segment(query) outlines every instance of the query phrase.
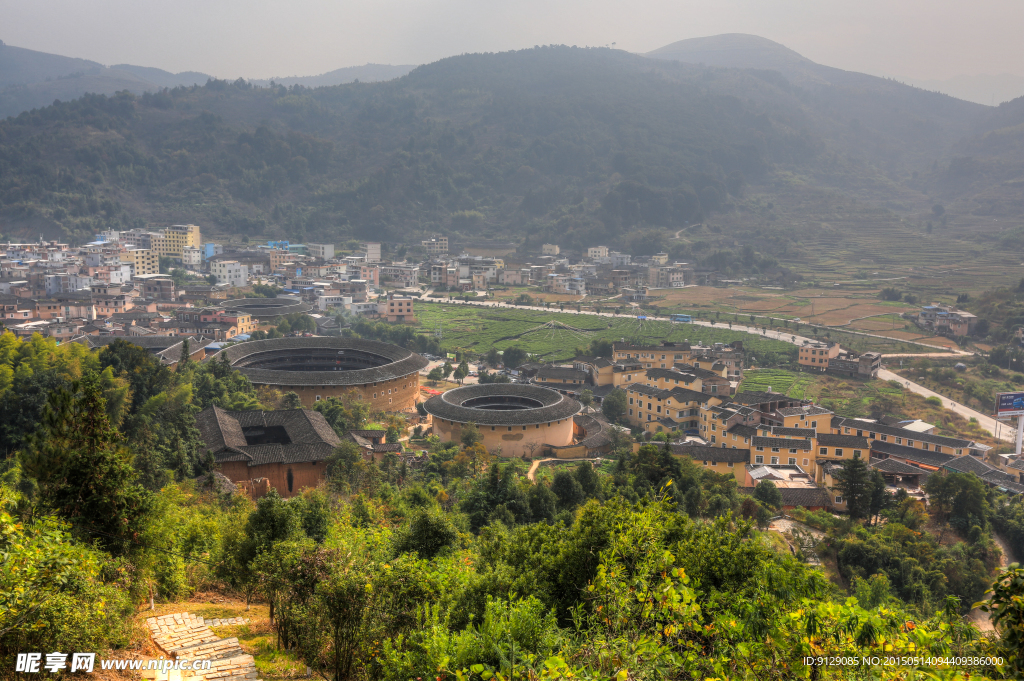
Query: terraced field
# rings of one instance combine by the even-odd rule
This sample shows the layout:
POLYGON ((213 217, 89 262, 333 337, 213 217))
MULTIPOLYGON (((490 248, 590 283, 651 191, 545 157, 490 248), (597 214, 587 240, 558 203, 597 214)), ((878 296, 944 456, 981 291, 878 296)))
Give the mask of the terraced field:
POLYGON ((433 333, 440 322, 443 344, 447 349, 462 348, 482 354, 492 347, 502 350, 515 345, 523 348, 543 361, 564 360, 574 356, 576 347, 584 348, 594 339, 614 341, 625 340, 659 343, 664 340, 712 343, 742 340, 749 353, 789 354, 793 352, 793 345, 739 331, 686 324, 673 324, 667 321, 648 321, 640 323, 633 319, 601 317, 595 315, 498 308, 485 308, 434 302, 416 304, 416 313, 421 333, 433 333))
POLYGON ((744 379, 739 388, 744 391, 771 392, 781 393, 793 398, 804 399, 806 388, 816 382, 820 375, 790 371, 781 369, 756 369, 744 371, 744 379))

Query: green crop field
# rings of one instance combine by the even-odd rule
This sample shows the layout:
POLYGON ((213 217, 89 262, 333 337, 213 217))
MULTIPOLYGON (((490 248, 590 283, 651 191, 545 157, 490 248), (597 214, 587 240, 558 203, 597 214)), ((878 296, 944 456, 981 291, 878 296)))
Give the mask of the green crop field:
POLYGON ((628 318, 610 318, 593 315, 503 308, 488 308, 425 301, 415 304, 418 324, 422 333, 433 334, 440 326, 443 346, 449 350, 460 348, 483 354, 493 347, 501 350, 513 346, 520 346, 540 360, 551 361, 568 359, 574 356, 576 347, 585 348, 595 339, 615 341, 621 340, 659 343, 666 340, 708 344, 741 340, 748 354, 789 355, 795 347, 787 343, 737 331, 686 324, 674 324, 667 321, 639 321, 628 318))
POLYGON ((807 374, 779 369, 756 369, 746 371, 739 390, 748 391, 767 392, 770 388, 772 392, 781 393, 793 398, 804 399, 807 388, 815 383, 817 376, 813 374, 807 374))

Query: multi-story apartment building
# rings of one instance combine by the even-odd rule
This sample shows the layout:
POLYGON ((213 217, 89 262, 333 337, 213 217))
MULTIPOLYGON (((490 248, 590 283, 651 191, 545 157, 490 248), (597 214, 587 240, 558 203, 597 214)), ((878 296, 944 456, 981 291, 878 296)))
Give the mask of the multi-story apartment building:
POLYGON ((670 368, 677 362, 689 362, 691 358, 691 347, 689 343, 671 342, 666 341, 659 345, 636 345, 626 342, 614 342, 612 359, 616 361, 625 360, 635 360, 639 362, 646 368, 670 368))
POLYGON ((155 236, 151 238, 151 247, 158 255, 181 259, 186 246, 201 247, 201 237, 200 228, 195 225, 189 224, 187 225, 173 225, 162 230, 155 236))
POLYGON ((403 286, 412 286, 419 282, 420 270, 419 265, 399 264, 392 264, 390 265, 381 265, 379 269, 381 278, 403 286))
POLYGON ((366 258, 366 262, 371 263, 381 262, 381 244, 378 242, 363 242, 361 245, 361 249, 365 254, 366 258))
POLYGON ((918 319, 918 323, 928 329, 954 336, 966 336, 973 332, 978 321, 977 317, 971 313, 950 306, 938 304, 934 304, 922 307, 918 319))
POLYGON ((232 286, 237 287, 242 287, 246 285, 248 280, 248 276, 247 267, 236 260, 215 260, 210 263, 210 273, 216 277, 218 283, 227 283, 232 286))
MULTIPOLYGON (((334 244, 320 243, 307 243, 306 247, 308 255, 319 260, 326 261, 335 258, 335 248, 334 244)), ((377 247, 377 262, 380 258, 380 245, 378 242, 377 247)))
POLYGON ((841 347, 836 343, 828 341, 822 342, 816 341, 805 344, 799 347, 798 356, 798 364, 822 371, 826 370, 829 359, 836 358, 843 352, 841 347))
POLYGON ((155 274, 159 274, 159 255, 154 251, 150 249, 134 248, 128 248, 119 254, 120 260, 129 265, 132 279, 138 276, 155 274))
POLYGON ((587 257, 592 260, 600 258, 607 258, 609 254, 608 248, 605 246, 598 246, 594 247, 589 247, 587 250, 587 257))
POLYGON ((422 246, 428 255, 432 256, 443 255, 447 255, 449 251, 449 242, 447 236, 434 235, 429 239, 421 241, 422 246))
POLYGON ((542 255, 555 256, 560 254, 560 247, 556 244, 543 244, 541 249, 542 255))
POLYGON ((416 320, 413 305, 414 298, 410 296, 397 296, 393 294, 389 294, 387 301, 380 304, 379 314, 389 322, 415 323, 416 320))
POLYGON ((183 249, 182 258, 182 264, 186 267, 192 269, 198 269, 201 267, 203 260, 203 251, 201 248, 192 246, 187 246, 183 249))

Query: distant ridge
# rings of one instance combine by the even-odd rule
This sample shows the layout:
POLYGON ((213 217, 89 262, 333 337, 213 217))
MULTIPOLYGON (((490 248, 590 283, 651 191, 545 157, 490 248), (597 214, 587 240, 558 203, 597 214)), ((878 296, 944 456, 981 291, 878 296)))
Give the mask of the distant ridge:
POLYGON ((414 69, 417 65, 395 65, 369 64, 360 66, 344 67, 322 74, 314 76, 297 76, 267 79, 249 79, 252 84, 266 86, 272 82, 283 86, 301 85, 307 87, 319 87, 339 85, 356 81, 367 82, 376 82, 392 80, 404 76, 414 69))

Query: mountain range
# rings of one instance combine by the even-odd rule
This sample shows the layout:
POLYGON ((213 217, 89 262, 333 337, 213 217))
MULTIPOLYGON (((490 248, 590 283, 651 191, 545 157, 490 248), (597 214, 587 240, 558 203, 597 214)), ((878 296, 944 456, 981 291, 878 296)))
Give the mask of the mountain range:
MULTIPOLYGON (((45 232, 80 242, 101 229, 192 221, 225 238, 283 237, 340 243, 362 238, 409 242, 436 231, 532 244, 551 240, 573 248, 597 242, 642 253, 672 247, 673 255, 729 269, 745 244, 767 259, 828 262, 825 251, 870 223, 875 234, 914 239, 937 221, 946 248, 974 250, 1024 242, 1024 98, 991 108, 890 80, 816 64, 783 46, 754 36, 730 35, 675 43, 643 56, 611 49, 552 46, 495 54, 466 54, 422 66, 391 80, 354 82, 306 87, 208 79, 203 85, 112 96, 91 95, 28 111, 0 123, 0 228, 7 237, 45 232)), ((121 66, 113 70, 151 83, 170 76, 121 66)), ((55 73, 60 67, 41 62, 35 73, 55 73)))

